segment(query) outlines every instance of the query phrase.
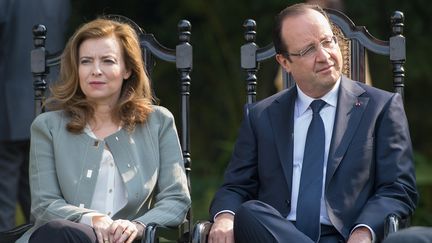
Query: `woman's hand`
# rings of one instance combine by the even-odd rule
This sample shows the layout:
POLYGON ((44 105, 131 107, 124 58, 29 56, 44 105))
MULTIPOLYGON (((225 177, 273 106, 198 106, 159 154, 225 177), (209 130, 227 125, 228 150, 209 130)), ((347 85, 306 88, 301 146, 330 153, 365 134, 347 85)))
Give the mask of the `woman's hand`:
POLYGON ((145 233, 145 228, 144 224, 142 224, 138 222, 133 221, 135 222, 133 222, 137 228, 138 232, 137 235, 137 239, 142 239, 144 237, 145 233))
POLYGON ((99 243, 107 243, 114 242, 110 240, 110 228, 113 221, 110 217, 106 216, 93 216, 92 219, 92 223, 99 243))
POLYGON ((109 229, 109 241, 113 243, 121 243, 125 242, 128 243, 132 243, 135 238, 137 238, 139 232, 136 224, 128 220, 124 220, 121 219, 113 221, 109 229))

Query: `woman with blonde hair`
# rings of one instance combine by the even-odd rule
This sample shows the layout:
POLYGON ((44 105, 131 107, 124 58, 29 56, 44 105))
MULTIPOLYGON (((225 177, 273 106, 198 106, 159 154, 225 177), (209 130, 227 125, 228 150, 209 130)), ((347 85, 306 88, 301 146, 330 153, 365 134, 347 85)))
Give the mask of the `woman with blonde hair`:
POLYGON ((32 214, 35 219, 35 225, 17 242, 100 242, 130 242, 143 237, 146 223, 155 223, 167 226, 176 226, 182 222, 190 206, 190 197, 183 165, 181 150, 172 114, 167 109, 153 104, 153 98, 149 80, 144 69, 138 37, 131 25, 108 19, 99 18, 81 26, 70 39, 62 55, 60 71, 60 81, 51 88, 52 95, 47 101, 47 106, 51 111, 39 115, 31 126, 30 181, 32 201, 32 214))

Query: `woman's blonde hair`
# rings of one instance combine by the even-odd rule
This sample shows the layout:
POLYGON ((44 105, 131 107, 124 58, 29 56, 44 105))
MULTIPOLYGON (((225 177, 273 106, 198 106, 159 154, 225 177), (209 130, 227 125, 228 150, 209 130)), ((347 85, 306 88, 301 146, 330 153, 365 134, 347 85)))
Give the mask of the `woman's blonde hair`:
POLYGON ((144 123, 152 109, 153 98, 149 79, 145 71, 139 42, 136 31, 128 24, 104 18, 98 18, 81 26, 73 35, 67 43, 61 58, 60 71, 60 80, 51 87, 51 96, 47 102, 47 107, 52 110, 63 110, 71 117, 70 121, 67 125, 67 130, 73 133, 81 133, 94 114, 94 109, 91 103, 86 100, 85 96, 80 87, 78 70, 79 60, 79 49, 81 44, 88 39, 101 38, 111 36, 115 36, 120 44, 125 62, 126 69, 131 71, 130 77, 123 81, 122 89, 119 100, 112 111, 112 117, 119 122, 129 131, 132 131, 137 123, 144 123))

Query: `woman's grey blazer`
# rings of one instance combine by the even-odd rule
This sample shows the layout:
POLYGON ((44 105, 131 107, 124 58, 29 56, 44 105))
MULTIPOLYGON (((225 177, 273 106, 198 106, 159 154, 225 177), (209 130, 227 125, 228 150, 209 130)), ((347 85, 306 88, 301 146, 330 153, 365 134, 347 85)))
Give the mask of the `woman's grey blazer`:
POLYGON ((184 219, 191 202, 186 179, 180 145, 176 130, 173 116, 167 109, 155 105, 152 112, 145 123, 137 125, 133 132, 129 133, 122 129, 103 140, 96 140, 85 133, 73 134, 66 130, 66 125, 69 120, 65 113, 61 111, 47 112, 40 115, 35 119, 31 127, 30 170, 30 182, 32 202, 31 212, 36 221, 34 227, 27 232, 18 242, 26 242, 33 231, 41 225, 51 220, 60 218, 77 222, 84 214, 96 211, 88 209, 92 199, 98 174, 102 153, 105 146, 110 149, 122 178, 125 184, 127 193, 127 204, 111 218, 119 219, 137 220, 145 224, 156 223, 167 226, 174 226, 180 224, 184 219))

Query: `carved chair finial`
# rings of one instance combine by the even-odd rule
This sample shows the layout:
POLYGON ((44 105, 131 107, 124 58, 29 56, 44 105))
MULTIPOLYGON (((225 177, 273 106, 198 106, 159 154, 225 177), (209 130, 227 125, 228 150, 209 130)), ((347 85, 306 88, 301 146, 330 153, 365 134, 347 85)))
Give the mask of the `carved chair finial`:
POLYGON ((393 35, 398 35, 403 34, 404 22, 404 16, 403 12, 399 11, 395 11, 392 15, 391 18, 391 22, 393 35))
POLYGON ((256 38, 256 22, 252 19, 248 19, 244 22, 243 26, 245 29, 244 37, 245 37, 246 42, 255 42, 256 38))
POLYGON ((46 35, 47 33, 47 29, 44 25, 40 24, 36 25, 34 25, 32 29, 34 42, 34 46, 37 47, 45 46, 46 35))
POLYGON ((189 21, 185 20, 180 20, 178 24, 179 40, 181 43, 186 42, 190 42, 191 30, 191 25, 189 21))

